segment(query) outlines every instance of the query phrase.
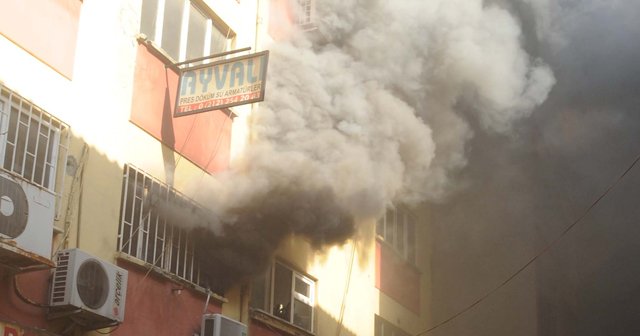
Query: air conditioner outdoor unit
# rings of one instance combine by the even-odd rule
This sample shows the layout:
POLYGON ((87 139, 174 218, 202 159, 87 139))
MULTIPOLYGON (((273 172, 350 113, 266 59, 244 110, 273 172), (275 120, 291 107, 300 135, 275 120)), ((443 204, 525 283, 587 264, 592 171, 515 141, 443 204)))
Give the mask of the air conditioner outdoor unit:
POLYGON ((49 303, 53 314, 62 315, 66 313, 85 326, 97 328, 117 324, 124 320, 128 272, 117 266, 97 258, 79 249, 70 249, 58 252, 56 257, 57 265, 53 277, 49 303))
POLYGON ((0 241, 13 245, 27 252, 47 259, 51 257, 53 226, 55 211, 55 195, 51 192, 30 183, 5 171, 0 171, 0 241))
POLYGON ((247 328, 244 324, 219 314, 206 314, 202 316, 201 336, 247 336, 247 328))

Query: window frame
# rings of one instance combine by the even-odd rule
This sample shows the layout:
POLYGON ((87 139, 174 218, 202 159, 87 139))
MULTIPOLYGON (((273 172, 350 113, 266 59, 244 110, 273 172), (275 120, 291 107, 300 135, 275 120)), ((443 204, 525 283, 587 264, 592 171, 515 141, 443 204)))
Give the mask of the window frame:
POLYGON ((16 175, 30 183, 50 192, 55 195, 61 187, 59 179, 60 167, 64 163, 60 160, 65 158, 68 151, 69 129, 68 125, 24 98, 18 94, 6 87, 0 81, 0 166, 3 171, 16 175), (37 126, 35 146, 32 153, 29 147, 31 148, 32 132, 37 126), (5 162, 8 146, 13 146, 11 162, 5 162), (28 157, 32 160, 31 173, 26 172, 28 157), (11 124, 14 119, 13 109, 17 110, 17 120, 14 128, 11 124), (43 137, 46 142, 44 152, 40 151, 41 141, 43 137), (15 130, 14 138, 9 140, 10 130, 15 130), (22 119, 23 114, 27 119, 26 123, 22 119), (37 169, 42 169, 38 178, 37 169), (40 161, 41 168, 37 168, 40 161), (22 155, 21 160, 16 158, 22 155))
POLYGON ((311 30, 316 28, 315 19, 315 0, 297 0, 296 2, 297 6, 295 16, 295 24, 303 30, 311 30))
POLYGON ((260 298, 259 307, 255 307, 256 302, 254 301, 255 297, 252 296, 250 305, 262 311, 275 318, 283 321, 289 324, 312 333, 315 328, 316 308, 316 294, 317 280, 293 268, 284 262, 276 260, 271 263, 265 274, 259 278, 254 280, 253 287, 261 286, 264 296, 260 298), (275 306, 276 278, 276 270, 278 266, 282 267, 291 272, 291 285, 289 289, 290 298, 288 316, 287 320, 274 313, 275 306), (295 323, 295 310, 296 300, 311 308, 311 315, 309 323, 309 328, 295 323), (309 286, 309 295, 305 295, 296 291, 296 280, 300 280, 304 283, 309 286))
POLYGON ((415 265, 416 250, 415 252, 416 242, 415 238, 416 222, 416 218, 407 208, 400 206, 394 206, 388 208, 384 215, 376 221, 376 234, 379 240, 383 241, 386 245, 393 249, 401 258, 411 264, 415 265), (393 222, 388 218, 393 217, 393 222), (393 228, 389 229, 392 224, 393 228))
POLYGON ((408 333, 397 326, 384 319, 380 316, 376 314, 374 321, 374 336, 412 336, 408 333))
POLYGON ((193 7, 206 18, 206 26, 202 48, 203 54, 196 57, 204 57, 212 54, 211 47, 211 41, 213 29, 217 29, 223 36, 226 36, 226 42, 223 50, 216 51, 216 53, 230 50, 233 46, 236 33, 208 8, 208 6, 201 1, 193 0, 179 0, 182 4, 180 22, 180 27, 177 58, 169 52, 163 44, 163 39, 165 19, 165 12, 167 1, 173 0, 142 0, 145 1, 156 1, 155 15, 151 19, 153 22, 153 33, 143 31, 143 23, 145 15, 153 15, 144 11, 144 4, 142 5, 141 14, 140 32, 144 34, 160 48, 175 62, 180 62, 185 61, 188 53, 189 39, 189 24, 191 7, 193 7))
POLYGON ((130 164, 124 166, 120 218, 118 227, 117 250, 121 253, 164 271, 188 282, 201 286, 204 280, 201 274, 195 253, 194 245, 189 238, 187 230, 180 227, 179 223, 172 223, 171 219, 154 210, 152 198, 148 196, 152 189, 166 201, 173 204, 177 203, 206 211, 194 201, 178 192, 164 183, 130 164))

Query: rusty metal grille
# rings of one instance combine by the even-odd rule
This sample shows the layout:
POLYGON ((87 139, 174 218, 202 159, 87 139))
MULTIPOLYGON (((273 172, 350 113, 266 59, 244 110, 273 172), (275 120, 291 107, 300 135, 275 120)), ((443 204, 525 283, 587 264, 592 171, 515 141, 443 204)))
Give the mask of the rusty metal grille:
POLYGON ((36 185, 55 193, 56 189, 56 179, 59 157, 65 157, 68 150, 68 142, 69 134, 67 125, 7 88, 0 81, 0 166, 6 170, 18 175, 32 184, 36 185))
POLYGON ((194 247, 189 238, 186 229, 179 227, 178 218, 165 209, 160 209, 159 206, 168 206, 173 208, 196 207, 196 203, 174 190, 155 178, 130 165, 125 165, 122 193, 121 217, 118 238, 118 250, 128 255, 144 261, 149 264, 162 269, 187 281, 201 285, 200 269, 195 260, 194 247))
POLYGON ((60 252, 57 257, 57 265, 54 273, 53 278, 51 293, 51 302, 55 304, 56 303, 61 303, 65 301, 67 280, 69 276, 69 252, 60 252))

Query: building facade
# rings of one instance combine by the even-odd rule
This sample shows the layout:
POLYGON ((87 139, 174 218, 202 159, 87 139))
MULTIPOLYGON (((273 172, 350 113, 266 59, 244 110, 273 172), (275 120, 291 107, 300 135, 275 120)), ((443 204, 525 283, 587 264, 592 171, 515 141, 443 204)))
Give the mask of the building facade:
POLYGON ((266 269, 257 270, 252 278, 236 282, 219 290, 204 275, 186 219, 158 209, 157 204, 186 209, 199 218, 206 218, 210 211, 192 198, 194 186, 204 184, 216 174, 226 171, 250 140, 252 114, 258 111, 255 103, 180 117, 173 117, 179 80, 178 62, 247 47, 258 53, 285 36, 288 27, 296 25, 313 31, 315 1, 257 0, 8 0, 0 6, 0 207, 0 335, 214 335, 216 328, 203 328, 203 316, 217 316, 246 325, 248 335, 413 335, 425 329, 429 322, 429 245, 425 211, 394 207, 381 220, 363 220, 352 238, 341 244, 318 249, 302 237, 289 236, 282 241, 266 269))

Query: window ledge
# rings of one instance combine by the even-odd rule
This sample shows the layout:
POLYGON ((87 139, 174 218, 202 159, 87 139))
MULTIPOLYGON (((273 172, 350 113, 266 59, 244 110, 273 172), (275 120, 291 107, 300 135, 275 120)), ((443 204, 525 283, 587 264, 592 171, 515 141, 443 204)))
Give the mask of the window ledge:
POLYGON ((224 303, 228 303, 228 299, 222 296, 192 282, 183 279, 165 270, 122 252, 116 252, 116 259, 124 261, 135 266, 137 266, 154 273, 163 278, 178 284, 182 286, 186 289, 191 289, 197 293, 204 295, 210 295, 211 298, 222 304, 224 303))
POLYGON ((45 269, 50 269, 55 267, 55 263, 51 260, 23 249, 17 245, 16 241, 0 238, 0 267, 6 267, 13 270, 15 272, 20 273, 25 271, 45 269))
POLYGON ((296 336, 315 336, 315 334, 290 323, 289 322, 274 316, 262 310, 258 309, 250 308, 250 316, 252 320, 262 323, 268 327, 276 329, 283 332, 287 335, 296 336))

